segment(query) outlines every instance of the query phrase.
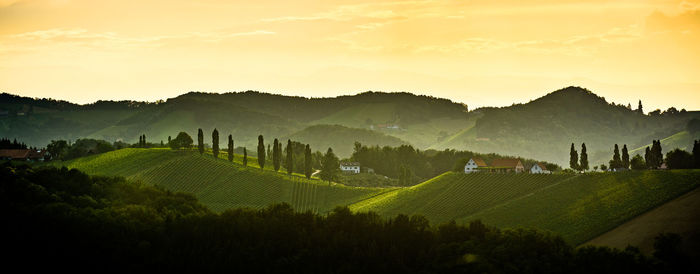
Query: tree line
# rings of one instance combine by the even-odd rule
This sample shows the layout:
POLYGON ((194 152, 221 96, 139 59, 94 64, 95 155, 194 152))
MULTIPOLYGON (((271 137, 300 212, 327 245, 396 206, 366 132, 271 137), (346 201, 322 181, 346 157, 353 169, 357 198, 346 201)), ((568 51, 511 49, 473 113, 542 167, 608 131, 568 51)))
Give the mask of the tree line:
POLYGON ((48 167, 36 169, 26 165, 16 166, 6 163, 0 165, 0 207, 3 217, 9 225, 0 226, 0 233, 8 235, 2 245, 11 253, 5 254, 5 267, 30 271, 49 266, 53 270, 120 272, 171 272, 318 273, 550 273, 680 273, 691 264, 679 248, 681 239, 677 234, 663 234, 656 238, 654 256, 643 255, 637 248, 629 247, 623 250, 590 246, 576 248, 558 236, 536 230, 519 228, 502 230, 474 221, 464 225, 453 222, 436 225, 421 216, 398 215, 388 219, 371 212, 354 213, 344 206, 323 215, 296 211, 287 204, 272 205, 258 210, 243 208, 214 213, 201 204, 192 194, 176 193, 115 177, 89 176, 75 169, 48 167))
MULTIPOLYGON (((653 140, 651 147, 646 146, 644 156, 637 154, 630 159, 629 153, 626 144, 623 144, 621 152, 617 143, 614 146, 612 159, 608 162, 609 166, 604 165, 600 165, 600 170, 624 170, 631 169, 635 170, 654 169, 660 169, 665 162, 668 169, 685 169, 700 168, 700 140, 694 140, 692 153, 677 148, 667 153, 664 158, 660 140, 653 140)), ((572 170, 585 171, 589 170, 585 143, 582 144, 580 162, 578 158, 578 153, 575 149, 573 142, 570 149, 570 161, 569 165, 572 170)), ((593 169, 598 171, 598 166, 594 166, 593 169)))

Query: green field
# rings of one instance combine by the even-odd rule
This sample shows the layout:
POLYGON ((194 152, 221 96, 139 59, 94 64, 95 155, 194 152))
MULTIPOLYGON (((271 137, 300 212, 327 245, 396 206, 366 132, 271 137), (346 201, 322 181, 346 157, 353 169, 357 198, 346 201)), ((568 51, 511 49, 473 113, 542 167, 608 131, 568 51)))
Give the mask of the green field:
POLYGON ((486 223, 500 227, 534 227, 555 232, 574 244, 582 243, 612 229, 629 220, 693 189, 700 185, 700 170, 676 170, 672 171, 633 171, 629 172, 579 175, 571 179, 533 193, 459 219, 458 222, 480 219, 486 223))
POLYGON ((215 159, 209 155, 202 156, 193 151, 175 151, 168 149, 145 149, 129 148, 97 155, 90 156, 56 164, 78 169, 90 174, 99 175, 115 175, 176 191, 192 193, 204 204, 216 211, 222 211, 228 208, 242 207, 261 208, 273 203, 287 202, 299 210, 309 210, 322 213, 329 211, 338 205, 346 205, 372 197, 390 189, 350 187, 336 184, 331 185, 313 178, 310 180, 298 175, 291 176, 269 170, 261 171, 257 166, 256 159, 251 157, 249 161, 250 167, 240 166, 241 156, 236 154, 236 164, 222 159, 215 159))
POLYGON ((273 203, 287 202, 298 210, 324 213, 339 205, 349 206, 353 211, 373 211, 387 218, 397 214, 422 215, 433 223, 443 223, 454 220, 462 224, 478 218, 487 224, 503 228, 530 227, 552 231, 574 244, 582 243, 695 188, 700 184, 700 170, 648 171, 633 171, 620 173, 560 174, 467 174, 448 172, 415 186, 403 188, 383 188, 351 187, 334 183, 330 185, 315 178, 309 180, 298 174, 288 175, 270 170, 260 170, 254 157, 249 159, 249 167, 242 167, 240 154, 233 163, 191 151, 175 151, 168 149, 142 149, 130 148, 77 159, 63 163, 53 161, 53 165, 64 165, 82 170, 90 174, 115 175, 176 191, 192 193, 203 203, 216 211, 239 207, 261 208, 273 203))
POLYGON ((464 217, 505 202, 572 178, 574 175, 511 174, 488 174, 482 173, 468 174, 448 172, 422 183, 411 187, 395 190, 373 198, 350 205, 351 209, 358 211, 374 211, 384 215, 390 216, 398 214, 417 214, 425 216, 433 223, 440 223, 464 217))

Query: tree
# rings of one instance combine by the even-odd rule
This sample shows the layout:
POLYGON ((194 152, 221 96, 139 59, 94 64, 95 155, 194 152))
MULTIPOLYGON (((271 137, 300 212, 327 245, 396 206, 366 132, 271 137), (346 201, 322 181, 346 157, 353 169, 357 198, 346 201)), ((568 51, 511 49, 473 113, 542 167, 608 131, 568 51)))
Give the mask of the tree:
POLYGON ((580 163, 579 170, 581 170, 585 171, 589 169, 588 157, 587 156, 587 151, 585 143, 583 143, 582 146, 581 154, 580 159, 580 163))
POLYGON ((228 152, 227 150, 228 156, 228 160, 232 162, 234 158, 234 142, 232 138, 232 137, 231 133, 228 137, 228 152))
POLYGON ((599 165, 598 167, 597 165, 593 167, 594 171, 597 171, 599 167, 599 165))
POLYGON ((280 169, 280 164, 281 158, 280 160, 279 142, 277 138, 275 138, 273 142, 272 153, 272 159, 274 170, 277 171, 280 169))
POLYGON ((693 156, 689 153, 684 150, 676 149, 671 151, 666 154, 666 162, 669 169, 689 169, 693 168, 694 162, 693 156))
POLYGON ((53 159, 60 160, 62 160, 68 148, 68 144, 67 141, 63 140, 52 140, 47 146, 47 150, 53 159))
POLYGON ((264 169, 265 161, 265 149, 264 140, 262 135, 259 135, 258 138, 258 144, 257 148, 258 158, 258 162, 261 169, 261 170, 264 169))
POLYGON ((608 168, 606 165, 602 164, 600 166, 601 171, 606 171, 608 168))
POLYGON ((286 149, 287 156, 286 154, 286 165, 287 173, 291 175, 293 171, 293 156, 294 154, 292 142, 289 138, 286 149))
POLYGON ((339 165, 339 161, 338 157, 334 154, 332 149, 329 147, 326 153, 323 157, 321 163, 321 171, 318 176, 323 180, 328 181, 330 186, 330 182, 334 180, 338 181, 340 172, 339 165))
POLYGON ((310 146, 309 144, 306 144, 305 148, 304 159, 304 171, 305 175, 309 180, 311 177, 313 168, 312 165, 312 156, 310 146))
POLYGON ((694 168, 700 168, 700 140, 694 140, 694 144, 692 152, 693 153, 694 163, 694 168))
POLYGON ((650 168, 650 165, 652 161, 652 154, 649 146, 648 145, 645 149, 644 159, 645 161, 645 166, 648 168, 650 168))
POLYGON ((147 142, 146 141, 146 136, 147 135, 143 134, 143 142, 142 147, 146 147, 147 142))
POLYGON ((219 134, 217 129, 215 128, 212 133, 212 151, 214 158, 218 158, 219 150, 219 134))
POLYGON ((663 157, 661 145, 660 140, 653 140, 652 146, 650 150, 650 154, 649 158, 646 163, 649 168, 654 169, 658 169, 661 165, 663 162, 663 157))
POLYGON ((168 145, 170 143, 172 139, 171 140, 171 136, 168 136, 168 145))
POLYGON ((169 142, 169 146, 173 149, 176 150, 182 148, 189 148, 193 145, 193 141, 191 137, 186 133, 185 132, 181 132, 175 137, 177 138, 173 139, 169 142))
POLYGON ((638 105, 638 109, 636 111, 641 114, 644 114, 643 111, 642 103, 640 99, 638 105))
POLYGON ((574 147, 574 143, 571 144, 570 153, 570 168, 574 170, 578 170, 578 154, 574 147))
POLYGON ((245 168, 247 165, 247 151, 245 147, 243 149, 243 164, 245 168))
POLYGON ((615 144, 614 148, 614 152, 612 160, 610 160, 609 164, 611 169, 621 168, 622 166, 622 164, 620 156, 619 148, 617 144, 615 144))
POLYGON ((201 156, 204 152, 204 139, 203 132, 201 128, 199 128, 198 131, 198 149, 201 156))
POLYGON ((636 170, 641 170, 646 169, 646 163, 644 159, 643 159, 641 155, 638 154, 634 156, 630 162, 631 168, 631 169, 636 170))
POLYGON ((630 164, 630 160, 627 147, 626 148, 626 144, 624 144, 622 149, 622 153, 621 162, 623 168, 628 169, 629 169, 630 164))

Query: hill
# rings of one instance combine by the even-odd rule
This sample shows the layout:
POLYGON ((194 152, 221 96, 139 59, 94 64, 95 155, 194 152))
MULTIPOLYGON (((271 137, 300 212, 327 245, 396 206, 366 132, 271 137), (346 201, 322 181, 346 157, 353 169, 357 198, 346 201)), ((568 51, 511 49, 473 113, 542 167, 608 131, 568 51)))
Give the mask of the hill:
POLYGON ((308 144, 313 148, 320 151, 325 152, 329 147, 333 148, 335 154, 342 158, 346 158, 352 155, 354 146, 354 142, 358 142, 369 145, 390 146, 399 146, 407 143, 401 139, 378 132, 366 129, 350 128, 338 125, 314 125, 282 138, 282 140, 290 139, 308 144))
POLYGON ((554 232, 562 236, 571 243, 580 244, 614 228, 623 223, 698 187, 700 183, 700 170, 675 170, 673 171, 636 171, 632 172, 592 174, 579 175, 573 178, 499 205, 458 220, 462 222, 478 219, 500 227, 534 227, 554 232))
POLYGON ((81 158, 61 163, 55 161, 54 165, 65 166, 78 169, 92 175, 122 176, 134 180, 161 187, 171 191, 179 191, 193 194, 204 204, 213 210, 220 211, 230 208, 242 207, 261 208, 271 204, 285 202, 302 211, 307 210, 324 213, 332 210, 335 206, 353 203, 387 191, 386 189, 351 187, 323 182, 313 178, 310 180, 300 176, 291 176, 269 170, 262 171, 255 165, 256 159, 251 157, 248 162, 252 165, 246 168, 240 164, 241 156, 237 155, 234 163, 221 159, 215 159, 209 155, 202 156, 193 151, 175 151, 168 149, 143 149, 129 148, 81 158))
POLYGON ((629 245, 639 247, 642 252, 649 255, 653 254, 655 237, 662 233, 678 233, 682 238, 682 244, 681 249, 691 255, 693 260, 700 259, 700 209, 700 187, 682 196, 664 204, 629 221, 585 243, 585 245, 607 246, 622 249, 629 245))
MULTIPOLYGON (((631 149, 650 143, 652 139, 659 139, 667 137, 684 130, 689 120, 700 117, 700 112, 682 112, 659 115, 643 115, 624 106, 608 103, 605 99, 585 89, 577 87, 569 87, 553 92, 528 103, 499 108, 485 108, 474 110, 469 114, 479 116, 473 127, 446 138, 445 142, 432 146, 436 148, 448 148, 464 149, 479 152, 492 152, 553 161, 568 168, 569 150, 571 143, 575 143, 580 153, 580 144, 586 142, 591 166, 606 163, 611 157, 614 144, 627 144, 631 149)), ((693 145, 691 141, 683 146, 693 145)))

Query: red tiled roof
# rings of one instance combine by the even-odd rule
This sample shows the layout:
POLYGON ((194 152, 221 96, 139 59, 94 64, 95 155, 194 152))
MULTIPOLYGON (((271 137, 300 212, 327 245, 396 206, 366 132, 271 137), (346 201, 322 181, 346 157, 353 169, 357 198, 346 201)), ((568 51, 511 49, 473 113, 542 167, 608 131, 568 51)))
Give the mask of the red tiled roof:
POLYGON ((0 152, 0 158, 22 159, 25 159, 29 157, 30 150, 26 149, 1 149, 0 152))
POLYGON ((547 169, 545 165, 541 163, 537 163, 538 166, 543 170, 547 170, 547 169))
POLYGON ((480 158, 471 158, 476 164, 479 167, 485 167, 488 165, 480 158))
POLYGON ((493 161, 492 165, 493 167, 502 168, 515 168, 520 162, 520 160, 513 158, 506 158, 502 159, 498 159, 493 161))

